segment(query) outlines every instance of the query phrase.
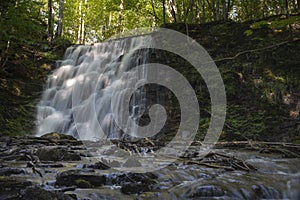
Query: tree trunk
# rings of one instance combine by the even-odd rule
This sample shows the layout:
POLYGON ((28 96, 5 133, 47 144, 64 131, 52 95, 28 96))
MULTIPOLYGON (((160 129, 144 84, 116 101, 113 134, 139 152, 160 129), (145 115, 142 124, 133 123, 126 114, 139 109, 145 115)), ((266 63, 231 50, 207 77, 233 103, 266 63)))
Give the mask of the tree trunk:
POLYGON ((151 4, 153 12, 154 20, 155 18, 155 24, 157 27, 158 23, 158 19, 155 9, 154 0, 151 0, 151 4))
POLYGON ((219 0, 216 0, 216 9, 215 7, 216 17, 217 21, 220 20, 219 11, 219 6, 220 8, 219 4, 219 0))
POLYGON ((201 23, 205 23, 206 19, 205 10, 206 12, 205 5, 205 0, 202 0, 202 12, 201 23))
POLYGON ((118 26, 118 33, 121 33, 122 31, 122 20, 123 16, 124 2, 125 1, 121 0, 119 7, 120 9, 119 13, 118 26))
POLYGON ((222 9, 223 19, 224 21, 227 20, 227 13, 226 0, 222 0, 222 9))
POLYGON ((190 0, 189 3, 189 5, 187 9, 185 9, 184 20, 185 24, 187 22, 187 18, 189 13, 192 12, 194 4, 194 0, 190 0))
POLYGON ((174 6, 174 5, 173 1, 169 1, 170 12, 174 20, 174 22, 177 22, 176 13, 174 6))
POLYGON ((52 44, 53 36, 53 15, 52 11, 53 7, 53 3, 52 0, 48 0, 48 40, 50 44, 52 44))
POLYGON ((300 0, 297 0, 297 9, 299 13, 300 11, 300 0))
POLYGON ((82 44, 86 43, 85 42, 85 13, 83 8, 87 5, 87 0, 84 0, 84 3, 83 0, 80 0, 78 8, 79 16, 79 27, 78 32, 77 43, 82 44))
POLYGON ((162 1, 163 5, 163 25, 165 28, 166 22, 166 11, 165 4, 165 0, 162 1))
POLYGON ((199 2, 198 0, 197 3, 195 5, 195 19, 196 17, 195 21, 197 25, 198 24, 200 19, 199 3, 199 2))
POLYGON ((81 32, 82 30, 81 36, 81 40, 82 44, 85 44, 85 38, 86 34, 85 27, 85 13, 87 9, 86 7, 87 5, 87 0, 84 0, 84 7, 85 9, 82 13, 82 25, 81 32))
POLYGON ((290 19, 290 13, 289 8, 289 4, 288 0, 285 0, 285 4, 286 14, 287 18, 290 19))
POLYGON ((213 20, 216 21, 218 20, 218 12, 217 14, 218 10, 217 9, 215 0, 211 0, 211 4, 209 1, 210 0, 207 0, 208 5, 211 9, 213 16, 213 20))
POLYGON ((57 37, 60 37, 62 34, 63 24, 62 19, 63 21, 63 14, 64 0, 60 0, 59 11, 58 23, 57 30, 57 37))
POLYGON ((82 24, 83 20, 82 11, 82 0, 80 0, 78 9, 79 17, 79 27, 78 32, 77 43, 81 44, 82 34, 81 36, 82 32, 82 27, 83 29, 82 24))
MULTIPOLYGON (((227 6, 226 19, 230 18, 229 17, 229 12, 230 12, 232 7, 231 2, 231 0, 228 0, 227 2, 227 6)), ((234 3, 234 2, 233 1, 233 3, 234 3)))

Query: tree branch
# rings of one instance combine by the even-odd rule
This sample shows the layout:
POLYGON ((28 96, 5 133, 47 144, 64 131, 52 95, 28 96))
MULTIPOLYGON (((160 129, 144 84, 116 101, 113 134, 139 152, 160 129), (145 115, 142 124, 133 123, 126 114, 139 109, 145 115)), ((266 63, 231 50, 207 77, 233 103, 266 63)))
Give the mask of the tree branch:
POLYGON ((233 60, 237 58, 242 55, 243 55, 247 53, 253 53, 258 51, 262 51, 273 48, 282 46, 283 45, 293 42, 295 42, 300 41, 300 38, 296 38, 291 41, 286 41, 279 43, 269 46, 255 49, 248 50, 237 53, 235 56, 222 58, 220 59, 214 60, 214 62, 219 62, 229 60, 233 60))

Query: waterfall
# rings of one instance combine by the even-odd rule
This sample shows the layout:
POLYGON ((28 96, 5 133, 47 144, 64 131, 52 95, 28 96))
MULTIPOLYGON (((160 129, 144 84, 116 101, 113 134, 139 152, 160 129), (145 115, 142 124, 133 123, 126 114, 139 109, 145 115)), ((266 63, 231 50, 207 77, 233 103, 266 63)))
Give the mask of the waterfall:
MULTIPOLYGON (((84 46, 70 47, 67 49, 63 60, 59 62, 57 69, 49 76, 41 99, 37 107, 37 126, 36 135, 40 136, 46 133, 53 132, 58 132, 74 136, 81 139, 90 140, 101 139, 102 135, 98 135, 94 128, 100 125, 106 137, 113 138, 117 138, 124 137, 124 133, 117 125, 113 117, 111 106, 118 106, 111 103, 118 104, 123 101, 122 95, 114 102, 111 101, 113 93, 121 94, 129 88, 141 82, 147 75, 147 71, 138 69, 134 70, 137 65, 141 65, 147 62, 147 48, 151 48, 151 36, 143 35, 145 36, 131 37, 108 41, 90 46, 84 46)), ((142 86, 135 91, 127 108, 130 112, 132 118, 138 123, 138 119, 145 112, 145 92, 142 86)), ((129 134, 134 136, 134 133, 129 134)))

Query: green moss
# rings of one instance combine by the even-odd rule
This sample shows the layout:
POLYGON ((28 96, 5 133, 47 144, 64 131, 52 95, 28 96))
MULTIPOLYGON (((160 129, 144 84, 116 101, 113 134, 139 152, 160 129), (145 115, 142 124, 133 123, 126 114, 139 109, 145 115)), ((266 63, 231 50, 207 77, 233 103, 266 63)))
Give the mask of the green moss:
POLYGON ((79 179, 75 180, 76 187, 77 186, 81 188, 92 188, 93 186, 89 181, 81 179, 79 179))

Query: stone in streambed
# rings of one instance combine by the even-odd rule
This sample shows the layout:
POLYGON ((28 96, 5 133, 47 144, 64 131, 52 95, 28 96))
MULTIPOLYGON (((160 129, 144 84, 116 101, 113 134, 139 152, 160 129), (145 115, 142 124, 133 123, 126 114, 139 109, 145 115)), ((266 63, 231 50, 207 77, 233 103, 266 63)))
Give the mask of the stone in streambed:
POLYGON ((141 167, 142 166, 140 162, 138 161, 139 160, 133 157, 129 157, 123 165, 125 167, 141 167))
POLYGON ((0 199, 20 199, 20 194, 23 190, 32 185, 32 182, 29 181, 21 177, 6 177, 0 176, 0 199))
POLYGON ((64 194, 64 193, 60 191, 56 191, 46 190, 38 186, 27 187, 22 193, 20 199, 27 200, 48 200, 52 199, 61 200, 72 200, 77 199, 76 195, 73 194, 73 195, 64 194))
POLYGON ((38 149, 37 153, 36 153, 40 161, 77 161, 81 160, 81 156, 76 153, 72 151, 67 151, 69 150, 65 147, 43 147, 45 148, 38 149))
POLYGON ((157 179, 156 175, 152 173, 126 173, 122 174, 110 175, 111 178, 108 182, 115 185, 120 185, 121 187, 121 192, 125 194, 142 194, 140 193, 151 191, 155 186, 157 182, 155 179, 157 179))
POLYGON ((63 134, 55 132, 50 132, 52 133, 48 133, 41 136, 41 138, 45 138, 55 140, 72 140, 76 141, 77 139, 70 135, 63 134))
POLYGON ((70 171, 65 171, 58 174, 56 178, 56 185, 61 186, 75 186, 85 188, 90 188, 104 185, 106 182, 106 177, 103 175, 96 175, 92 173, 89 173, 83 172, 80 170, 68 170, 70 171))
POLYGON ((3 167, 4 168, 0 168, 0 176, 9 176, 13 174, 15 175, 18 174, 25 174, 26 172, 25 170, 21 168, 17 168, 3 167))
POLYGON ((97 161, 94 165, 90 166, 95 169, 97 169, 106 170, 110 168, 111 167, 106 164, 100 161, 98 163, 97 161))
POLYGON ((148 192, 152 190, 152 185, 145 184, 133 183, 128 183, 124 184, 121 188, 121 192, 125 194, 140 194, 144 192, 148 192))
POLYGON ((208 185, 206 186, 201 186, 194 191, 193 192, 189 197, 193 198, 197 197, 206 198, 216 197, 220 197, 225 195, 225 193, 221 187, 212 185, 208 185))

